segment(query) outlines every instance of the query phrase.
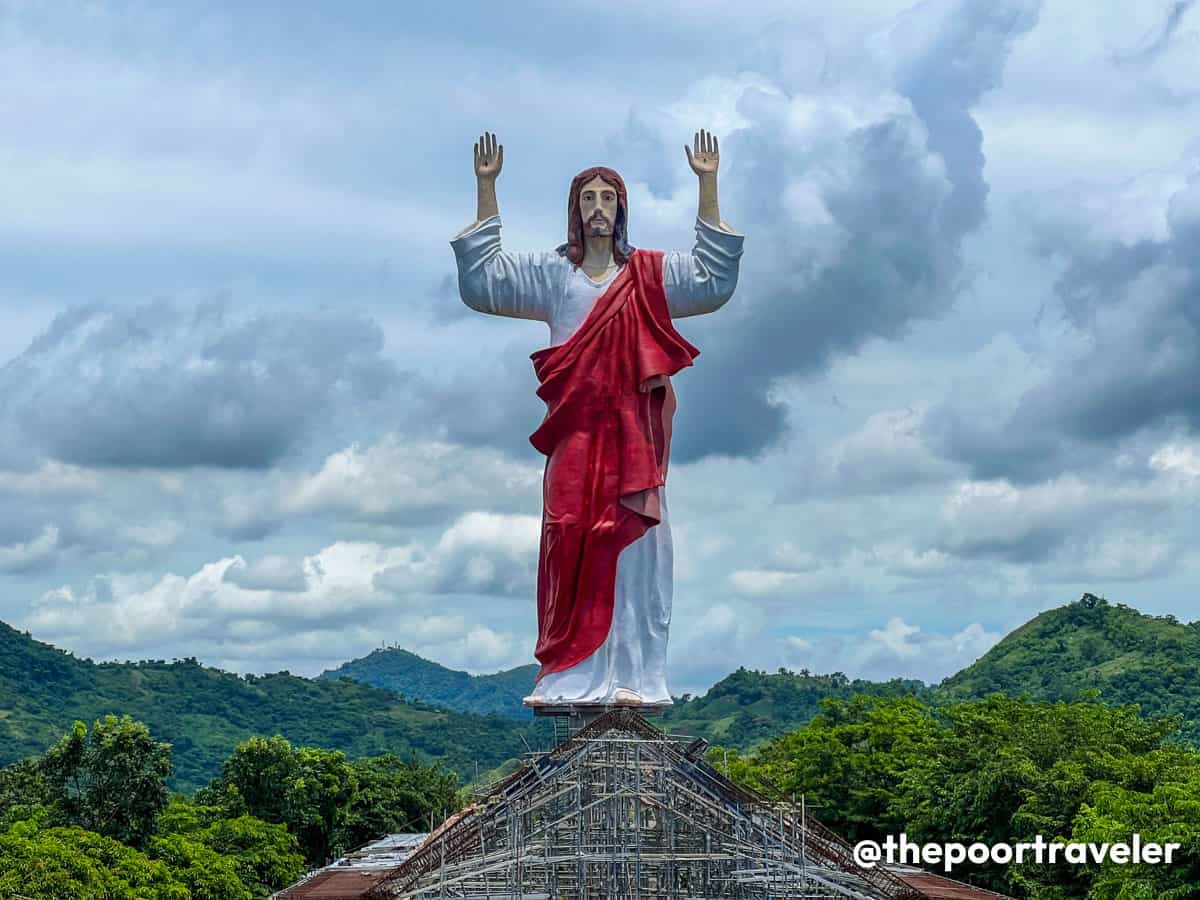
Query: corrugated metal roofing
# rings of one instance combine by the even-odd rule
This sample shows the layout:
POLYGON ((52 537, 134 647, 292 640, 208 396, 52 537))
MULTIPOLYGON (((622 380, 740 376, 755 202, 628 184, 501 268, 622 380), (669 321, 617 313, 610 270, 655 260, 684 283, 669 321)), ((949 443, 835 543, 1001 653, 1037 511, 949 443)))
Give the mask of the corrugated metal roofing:
POLYGON ((281 900, 358 900, 387 875, 387 870, 376 870, 348 869, 341 871, 333 871, 324 869, 297 885, 275 896, 281 900))
POLYGON ((410 856, 415 849, 427 838, 427 833, 391 834, 348 854, 325 868, 313 872, 302 881, 274 896, 275 900, 353 900, 362 896, 410 856))
POLYGON ((901 880, 920 891, 930 900, 1011 900, 1007 896, 941 876, 917 870, 899 870, 894 868, 890 870, 901 880))

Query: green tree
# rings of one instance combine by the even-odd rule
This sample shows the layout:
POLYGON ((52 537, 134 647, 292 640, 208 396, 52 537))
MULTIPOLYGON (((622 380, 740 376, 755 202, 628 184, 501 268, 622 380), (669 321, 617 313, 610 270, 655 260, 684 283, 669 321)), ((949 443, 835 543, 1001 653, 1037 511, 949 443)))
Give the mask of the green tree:
POLYGON ((166 804, 168 797, 166 782, 171 770, 170 745, 153 739, 147 727, 127 716, 119 718, 110 715, 95 722, 90 732, 82 722, 76 722, 72 731, 47 751, 40 765, 55 806, 64 821, 135 846, 141 846, 152 831, 155 819, 166 804))
POLYGON ((74 826, 41 829, 36 822, 14 823, 0 837, 0 897, 20 896, 36 900, 75 900, 79 898, 102 898, 106 900, 201 900, 192 896, 186 885, 176 879, 167 865, 115 840, 74 826))
MULTIPOLYGON (((769 793, 801 794, 818 807, 815 816, 853 839, 903 831, 916 842, 1018 843, 1036 838, 1127 841, 1135 829, 1147 840, 1184 843, 1182 861, 1175 867, 1054 864, 960 867, 956 875, 1011 895, 1046 900, 1151 900, 1200 896, 1200 861, 1193 849, 1200 839, 1200 752, 1177 741, 1178 719, 1144 719, 1135 707, 1106 707, 1093 694, 1076 703, 1046 703, 997 696, 932 708, 911 699, 854 698, 824 701, 821 712, 808 726, 771 741, 749 756, 729 756, 730 776, 769 793)), ((708 759, 720 769, 725 765, 725 753, 717 748, 708 759)))
POLYGON ((229 817, 227 812, 223 807, 206 804, 179 794, 173 794, 157 819, 154 831, 159 835, 181 834, 186 835, 199 831, 220 819, 229 817))
POLYGON ((279 735, 269 738, 256 737, 240 744, 226 762, 216 790, 221 793, 231 786, 245 803, 249 814, 268 822, 285 824, 296 836, 309 864, 321 864, 329 861, 333 851, 342 849, 335 841, 357 787, 354 771, 342 752, 308 747, 295 748, 279 735))
POLYGON ((245 814, 230 816, 227 806, 205 805, 175 795, 159 817, 157 827, 158 835, 163 838, 182 837, 192 844, 202 845, 217 854, 231 866, 253 897, 262 897, 295 882, 305 870, 305 861, 295 836, 288 831, 286 825, 268 823, 245 814))
MULTIPOLYGON (((940 728, 930 708, 913 697, 881 698, 855 694, 848 700, 828 698, 821 703, 821 712, 805 727, 772 740, 747 759, 730 754, 730 775, 770 794, 803 797, 814 808, 818 817, 852 841, 900 830, 904 824, 892 811, 892 803, 906 773, 934 746, 940 728)), ((725 766, 725 750, 717 748, 710 750, 709 761, 720 770, 725 766)))
POLYGON ((38 759, 26 759, 0 769, 0 830, 12 822, 30 818, 40 809, 50 807, 55 801, 38 759))
POLYGON ((1091 803, 1084 805, 1074 824, 1073 840, 1100 843, 1131 843, 1133 834, 1139 834, 1143 845, 1148 842, 1181 844, 1170 864, 1103 864, 1091 885, 1089 900, 1125 900, 1144 897, 1156 900, 1178 900, 1200 897, 1200 770, 1188 780, 1155 784, 1151 790, 1132 790, 1110 784, 1097 784, 1091 803))
MULTIPOLYGON (((891 807, 896 818, 906 823, 909 835, 923 841, 980 841, 989 843, 1030 841, 1039 834, 1049 839, 1069 836, 1073 821, 1098 784, 1151 784, 1176 771, 1181 759, 1166 743, 1178 728, 1178 721, 1142 719, 1135 707, 1107 707, 1093 701, 1073 703, 1037 703, 995 695, 984 699, 945 707, 941 712, 948 723, 929 753, 914 761, 891 807)), ((1038 886, 1034 897, 1071 899, 1086 896, 1093 872, 1083 865, 988 865, 975 870, 977 881, 998 890, 1038 886)))
POLYGON ((405 762, 393 753, 383 756, 356 761, 352 764, 357 787, 340 830, 338 843, 345 848, 353 848, 389 833, 412 832, 432 830, 436 812, 452 812, 461 807, 457 776, 440 768, 405 762))
POLYGON ((241 879, 235 861, 222 855, 203 843, 180 833, 151 838, 147 851, 149 857, 160 860, 167 864, 175 878, 187 887, 193 900, 254 900, 254 896, 241 879))
POLYGON ((305 871, 306 866, 296 838, 284 825, 270 824, 248 815, 230 819, 220 819, 195 835, 197 839, 224 857, 232 861, 242 881, 256 897, 265 896, 295 882, 305 871))
POLYGON ((269 738, 254 737, 238 745, 224 763, 221 776, 203 795, 206 801, 217 803, 231 803, 230 789, 244 803, 247 812, 265 821, 277 823, 287 822, 289 817, 289 797, 295 783, 300 777, 300 764, 298 754, 289 741, 278 735, 269 738))

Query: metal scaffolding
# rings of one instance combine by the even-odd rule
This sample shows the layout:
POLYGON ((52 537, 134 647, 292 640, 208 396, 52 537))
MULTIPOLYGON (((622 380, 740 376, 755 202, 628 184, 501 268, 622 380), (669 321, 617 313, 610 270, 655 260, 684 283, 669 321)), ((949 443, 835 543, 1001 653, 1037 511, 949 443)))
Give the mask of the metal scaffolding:
POLYGON ((679 900, 833 898, 914 900, 927 896, 882 868, 864 869, 855 864, 849 844, 816 821, 803 804, 774 802, 733 783, 703 761, 703 743, 672 740, 631 709, 617 709, 600 716, 549 752, 533 758, 431 834, 422 846, 367 895, 375 900, 390 898, 489 898, 493 900, 618 900, 679 900))

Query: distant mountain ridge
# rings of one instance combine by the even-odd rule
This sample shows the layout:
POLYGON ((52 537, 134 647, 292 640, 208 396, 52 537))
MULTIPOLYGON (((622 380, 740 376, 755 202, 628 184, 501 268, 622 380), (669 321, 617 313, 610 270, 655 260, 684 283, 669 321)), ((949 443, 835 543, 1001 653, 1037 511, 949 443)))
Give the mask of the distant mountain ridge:
POLYGON ((532 713, 522 705, 522 701, 532 690, 539 666, 532 664, 488 675, 472 675, 464 671, 453 670, 403 649, 393 647, 377 649, 367 656, 344 663, 336 669, 324 672, 318 677, 324 680, 349 679, 392 691, 412 700, 467 712, 498 715, 523 720, 532 718, 532 713))
POLYGON ((254 735, 281 734, 294 743, 344 751, 352 757, 397 753, 427 761, 440 760, 470 781, 477 769, 485 771, 548 741, 548 730, 538 725, 407 702, 392 692, 349 680, 313 680, 284 673, 245 677, 200 665, 195 659, 100 664, 68 654, 0 622, 0 766, 41 753, 68 731, 74 719, 90 722, 106 714, 128 714, 148 725, 155 737, 172 743, 174 770, 171 786, 186 791, 207 784, 238 743, 254 735))
POLYGON ((739 668, 700 696, 680 698, 665 714, 664 725, 672 731, 703 737, 711 743, 732 747, 746 748, 765 739, 805 725, 820 710, 820 701, 826 697, 846 699, 856 692, 888 697, 906 695, 929 699, 933 695, 930 686, 919 680, 897 678, 886 682, 851 679, 841 673, 814 675, 805 670, 798 673, 783 669, 775 673, 739 668))
MULTIPOLYGON (((1138 703, 1146 715, 1184 715, 1184 734, 1200 743, 1200 621, 1185 625, 1171 616, 1152 616, 1086 592, 1078 601, 1041 613, 1003 638, 976 662, 934 686, 915 679, 894 679, 885 682, 851 679, 840 672, 826 675, 781 670, 775 673, 739 668, 700 696, 679 698, 662 720, 665 727, 732 747, 746 747, 806 723, 818 711, 821 698, 866 693, 883 696, 909 694, 932 702, 974 698, 994 691, 1048 701, 1079 699, 1086 690, 1098 690, 1103 703, 1138 703)), ((482 677, 455 671, 395 647, 348 663, 321 677, 348 677, 397 690, 406 697, 433 704, 522 718, 520 701, 531 685, 537 666, 528 666, 482 677)))
MULTIPOLYGON (((253 735, 280 733, 295 743, 339 749, 354 757, 391 752, 444 762, 468 780, 550 740, 544 721, 530 721, 521 704, 537 670, 533 665, 481 677, 452 670, 399 649, 381 650, 310 680, 285 673, 244 677, 200 665, 195 659, 99 664, 75 657, 0 623, 0 765, 43 752, 78 719, 89 721, 108 713, 127 714, 146 723, 157 738, 172 742, 176 770, 171 785, 185 791, 207 783, 237 743, 253 735), (392 688, 362 683, 368 678, 391 679, 392 688)), ((682 697, 661 721, 668 730, 743 749, 809 722, 826 696, 911 694, 934 703, 979 697, 995 691, 1038 700, 1076 700, 1092 689, 1108 704, 1138 703, 1146 716, 1182 715, 1184 737, 1200 745, 1200 622, 1185 624, 1170 616, 1150 616, 1086 593, 1079 601, 1040 614, 1005 637, 976 662, 935 686, 905 679, 877 682, 803 672, 736 670, 699 697, 682 697)))
MULTIPOLYGON (((679 698, 666 713, 663 722, 669 728, 733 746, 746 746, 807 722, 817 711, 822 697, 848 698, 852 693, 869 693, 885 696, 904 694, 928 697, 932 688, 919 680, 894 679, 887 682, 850 679, 839 673, 823 675, 783 670, 775 673, 739 668, 700 696, 679 698)), ((526 721, 533 715, 521 702, 532 688, 539 666, 530 665, 487 675, 475 675, 451 669, 406 650, 396 647, 379 649, 321 674, 320 679, 346 678, 393 691, 410 700, 464 711, 499 715, 526 721)))

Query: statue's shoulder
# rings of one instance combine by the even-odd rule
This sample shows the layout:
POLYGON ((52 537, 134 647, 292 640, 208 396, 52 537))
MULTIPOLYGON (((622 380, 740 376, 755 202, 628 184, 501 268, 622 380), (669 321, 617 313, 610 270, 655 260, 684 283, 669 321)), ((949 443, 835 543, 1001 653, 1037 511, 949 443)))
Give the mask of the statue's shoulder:
POLYGON ((629 258, 632 265, 643 267, 646 272, 654 272, 661 276, 666 251, 644 248, 637 248, 632 250, 629 258))
POLYGON ((567 245, 564 243, 554 250, 550 251, 541 252, 533 254, 536 264, 546 267, 568 268, 570 263, 566 255, 566 249, 567 245))

